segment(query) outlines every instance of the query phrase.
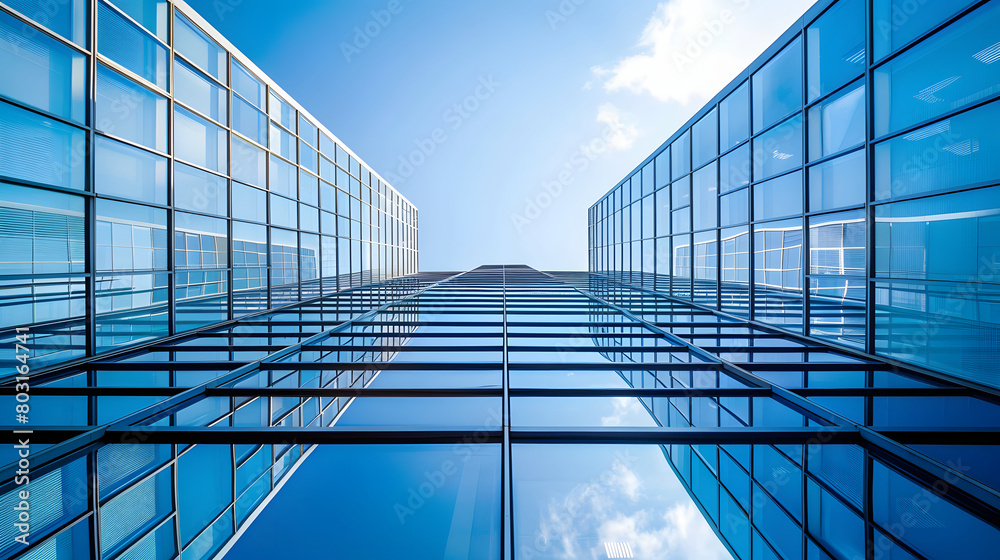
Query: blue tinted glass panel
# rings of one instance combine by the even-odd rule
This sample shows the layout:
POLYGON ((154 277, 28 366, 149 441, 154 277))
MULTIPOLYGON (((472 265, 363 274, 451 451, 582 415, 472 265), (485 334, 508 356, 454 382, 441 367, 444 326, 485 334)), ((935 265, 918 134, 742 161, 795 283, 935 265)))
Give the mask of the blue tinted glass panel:
POLYGON ((749 184, 751 172, 750 147, 749 142, 720 158, 720 193, 725 193, 740 188, 749 184))
POLYGON ((862 149, 812 167, 808 170, 809 184, 809 211, 816 211, 833 209, 864 204, 867 194, 867 176, 865 162, 865 153, 862 149))
POLYGON ((6 13, 0 12, 0 68, 5 69, 0 76, 0 94, 33 107, 82 124, 86 116, 86 56, 79 53, 40 32, 24 33, 30 28, 6 13))
MULTIPOLYGON (((294 136, 281 128, 272 124, 270 127, 270 147, 273 152, 290 161, 297 161, 296 148, 297 142, 294 136)), ((342 185, 338 180, 338 184, 346 188, 346 179, 342 185)))
POLYGON ((95 189, 97 193, 110 195, 163 205, 167 205, 167 159, 159 155, 106 138, 98 136, 95 141, 95 189))
POLYGON ((798 115, 779 125, 753 140, 754 176, 755 180, 765 179, 772 176, 801 166, 803 162, 802 116, 798 115))
POLYGON ((87 135, 83 130, 43 117, 7 103, 0 102, 0 175, 23 180, 81 190, 86 188, 87 135))
POLYGON ((223 512, 226 505, 233 500, 232 479, 233 472, 231 445, 197 445, 177 460, 177 492, 180 533, 182 544, 187 543, 204 530, 217 515, 223 512))
POLYGON ((809 160, 815 160, 864 143, 866 133, 865 110, 865 85, 861 84, 856 87, 850 88, 810 108, 808 113, 809 139, 809 160))
POLYGON ((268 119, 264 112, 258 110, 238 96, 233 96, 233 129, 241 134, 263 146, 267 146, 268 136, 268 119))
POLYGON ((299 118, 299 124, 298 133, 299 137, 314 147, 318 147, 318 129, 315 125, 302 115, 300 113, 299 118))
POLYGON ((680 137, 671 144, 672 178, 676 180, 691 170, 690 157, 690 130, 683 133, 680 137))
POLYGON ((166 270, 168 265, 166 252, 167 246, 166 211, 146 206, 106 200, 98 200, 97 209, 97 269, 118 271, 155 269, 166 270))
POLYGON ((694 230, 717 227, 717 203, 718 199, 717 176, 717 165, 711 164, 694 173, 693 177, 692 200, 694 220, 694 230))
POLYGON ((303 170, 299 170, 299 194, 298 199, 302 202, 315 206, 319 206, 319 179, 313 175, 303 170))
POLYGON ((693 167, 696 169, 718 155, 718 114, 714 108, 692 127, 692 151, 693 167))
POLYGON ((749 188, 738 191, 721 196, 719 201, 720 209, 720 226, 724 227, 734 225, 745 223, 749 222, 749 199, 748 201, 749 188))
POLYGON ((1000 86, 1000 65, 993 64, 998 60, 996 29, 1000 26, 1000 4, 988 3, 875 71, 875 134, 882 135, 931 119, 946 112, 963 107, 994 94, 1000 86))
POLYGON ((227 93, 225 89, 190 66, 179 59, 175 59, 174 98, 206 116, 224 125, 228 123, 228 112, 227 93))
POLYGON ((264 84, 239 63, 234 60, 232 63, 232 87, 233 91, 241 96, 256 107, 263 110, 265 99, 265 89, 264 84))
POLYGON ((271 154, 269 191, 293 198, 297 196, 297 192, 296 188, 298 171, 295 166, 271 154))
POLYGON ((267 193, 261 190, 257 189, 237 183, 233 183, 232 187, 233 191, 233 201, 239 200, 239 203, 233 205, 233 217, 239 219, 254 221, 264 223, 267 221, 267 193))
POLYGON ((297 206, 294 201, 286 198, 271 194, 269 198, 270 200, 270 224, 293 228, 298 228, 297 211, 297 206))
POLYGON ((288 103, 276 95, 272 92, 269 96, 269 104, 268 113, 271 118, 276 122, 287 129, 294 131, 296 124, 296 110, 288 103))
POLYGON ((267 153, 263 150, 252 144, 234 136, 232 152, 232 179, 251 185, 265 188, 267 173, 267 153))
POLYGON ((228 215, 228 181, 224 178, 183 164, 177 163, 174 170, 174 182, 173 203, 176 208, 212 214, 224 217, 228 215))
POLYGON ((877 206, 875 211, 876 247, 876 272, 878 276, 904 279, 941 280, 964 282, 997 282, 997 270, 990 264, 1000 262, 1000 186, 877 206))
MULTIPOLYGON (((5 274, 38 274, 83 272, 85 255, 84 248, 84 200, 80 197, 32 188, 0 183, 0 269, 5 274)), ((4 305, 4 314, 13 313, 13 308, 4 305)))
POLYGON ((168 24, 168 10, 169 6, 166 0, 109 0, 116 6, 151 33, 164 42, 169 41, 168 24))
POLYGON ((300 140, 299 147, 299 162, 301 166, 315 173, 318 173, 317 153, 316 150, 303 143, 300 140))
POLYGON ((58 9, 54 10, 49 0, 9 0, 4 3, 29 18, 82 47, 86 47, 87 32, 87 0, 66 0, 59 3, 58 9))
POLYGON ((749 137, 749 124, 750 114, 749 91, 748 83, 744 83, 735 90, 721 102, 719 107, 720 147, 723 152, 745 140, 749 137))
POLYGON ((177 10, 175 10, 174 43, 175 51, 183 56, 205 72, 225 84, 228 78, 227 67, 228 53, 224 50, 177 10))
POLYGON ((172 469, 168 468, 136 484, 126 492, 114 497, 100 507, 100 530, 102 551, 106 551, 109 556, 122 550, 154 527, 173 511, 172 469))
POLYGON ((802 90, 802 44, 800 36, 791 43, 753 75, 753 129, 755 133, 778 121, 801 108, 803 99, 802 90))
POLYGON ((989 104, 876 145, 875 154, 875 199, 880 200, 1000 180, 1000 128, 994 125, 1000 118, 1000 103, 989 104))
POLYGON ((226 130, 180 107, 175 107, 174 129, 175 133, 174 144, 176 157, 185 161, 216 172, 224 173, 228 172, 228 134, 226 130))
POLYGON ((796 172, 768 181, 753 186, 753 212, 755 220, 760 220, 798 214, 802 214, 802 172, 796 172))
POLYGON ((99 131, 119 137, 161 152, 167 152, 167 99, 152 92, 113 70, 99 64, 97 75, 97 91, 95 127, 99 131))
POLYGON ((671 185, 672 203, 672 208, 677 209, 686 206, 690 204, 691 186, 691 182, 690 177, 686 177, 682 180, 671 185))
POLYGON ((881 58, 929 31, 971 3, 967 0, 957 0, 950 2, 914 2, 910 0, 873 0, 873 40, 876 59, 881 58))
POLYGON ((96 306, 97 311, 96 324, 96 342, 99 351, 109 350, 117 346, 158 338, 168 334, 168 303, 169 276, 163 272, 156 274, 99 274, 96 279, 96 306))
POLYGON ((807 29, 808 75, 808 99, 811 101, 832 91, 855 77, 860 76, 865 69, 866 60, 865 37, 865 0, 840 0, 807 29))
POLYGON ((109 58, 142 78, 164 90, 169 88, 168 48, 148 35, 141 29, 101 1, 98 6, 98 52, 109 58))

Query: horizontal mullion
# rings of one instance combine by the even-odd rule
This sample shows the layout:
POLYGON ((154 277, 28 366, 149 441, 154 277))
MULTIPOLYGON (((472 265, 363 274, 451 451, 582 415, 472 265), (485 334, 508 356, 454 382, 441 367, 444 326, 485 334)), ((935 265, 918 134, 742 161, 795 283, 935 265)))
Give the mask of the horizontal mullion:
POLYGON ((363 371, 406 370, 420 371, 451 370, 502 370, 502 363, 498 361, 494 363, 466 363, 462 362, 446 363, 430 363, 416 362, 412 363, 390 362, 262 362, 258 370, 265 371, 328 370, 363 371))

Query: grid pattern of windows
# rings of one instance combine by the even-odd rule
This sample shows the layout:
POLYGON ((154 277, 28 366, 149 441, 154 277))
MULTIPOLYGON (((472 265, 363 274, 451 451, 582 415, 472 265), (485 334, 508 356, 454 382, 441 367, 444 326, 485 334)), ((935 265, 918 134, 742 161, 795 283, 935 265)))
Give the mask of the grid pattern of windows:
POLYGON ((635 171, 589 209, 589 271, 793 332, 957 376, 985 386, 1000 387, 994 364, 1000 357, 996 334, 1000 331, 998 258, 1000 201, 994 196, 1000 177, 995 139, 1000 126, 1000 75, 997 71, 995 22, 1000 22, 1000 2, 952 2, 928 8, 921 3, 886 0, 822 0, 637 169, 652 176, 655 193, 635 190, 635 171), (649 266, 635 258, 654 237, 656 257, 649 266), (644 196, 656 196, 652 214, 634 210, 645 205, 644 196), (721 267, 710 265, 717 237, 721 267), (747 231, 732 227, 748 223, 751 236, 739 241, 747 231), (693 286, 690 249, 694 246, 693 286))
MULTIPOLYGON (((52 337, 53 345, 35 345, 31 357, 39 365, 115 349, 156 335, 175 334, 270 307, 417 272, 417 210, 261 73, 184 3, 161 0, 70 0, 54 2, 15 0, 0 6, 0 192, 1 238, 18 240, 1 249, 0 292, 0 344, 14 342, 15 328, 30 325, 52 337)), ((0 357, 0 376, 13 373, 17 364, 7 356, 0 357)))
MULTIPOLYGON (((664 550, 698 551, 699 557, 845 559, 885 557, 925 560, 954 558, 954 540, 969 557, 988 558, 1000 541, 996 435, 999 397, 735 317, 591 273, 544 273, 522 266, 486 266, 459 274, 423 273, 341 292, 140 347, 124 356, 97 358, 37 377, 32 387, 33 441, 53 445, 36 456, 31 489, 52 498, 55 509, 34 526, 32 548, 3 545, 2 557, 133 558, 297 556, 303 540, 351 558, 405 558, 418 537, 423 556, 499 559, 509 550, 518 558, 601 557, 663 558, 664 550), (295 522, 298 516, 322 518, 322 535, 295 522), (283 541, 272 537, 278 518, 289 521, 283 541), (677 531, 673 511, 682 513, 686 533, 663 540, 677 531), (91 480, 92 492, 67 493, 83 480, 91 480)), ((0 488, 0 504, 13 505, 18 488, 9 477, 0 488)), ((2 463, 16 460, 16 448, 6 445, 2 463)))

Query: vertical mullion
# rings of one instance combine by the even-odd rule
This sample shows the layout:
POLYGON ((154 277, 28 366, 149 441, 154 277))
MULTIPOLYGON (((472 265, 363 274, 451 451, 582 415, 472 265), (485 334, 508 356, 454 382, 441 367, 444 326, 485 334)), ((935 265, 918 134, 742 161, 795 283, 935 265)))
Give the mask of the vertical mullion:
MULTIPOLYGON (((87 89, 88 93, 87 108, 88 118, 86 155, 88 168, 87 173, 89 191, 95 195, 85 198, 85 229, 86 259, 85 270, 89 273, 86 280, 87 284, 85 291, 86 309, 86 355, 92 356, 97 353, 96 291, 97 287, 96 230, 96 179, 95 150, 96 136, 94 130, 96 117, 97 29, 97 18, 98 0, 91 0, 87 3, 89 10, 85 17, 90 17, 86 24, 89 33, 88 42, 90 52, 88 63, 87 89)), ((90 552, 93 558, 102 559, 99 495, 100 488, 97 467, 97 452, 93 451, 88 461, 90 488, 89 502, 93 512, 90 530, 91 537, 90 552)), ((92 370, 88 370, 88 380, 96 382, 96 375, 92 370)), ((88 398, 88 406, 93 399, 88 398)))

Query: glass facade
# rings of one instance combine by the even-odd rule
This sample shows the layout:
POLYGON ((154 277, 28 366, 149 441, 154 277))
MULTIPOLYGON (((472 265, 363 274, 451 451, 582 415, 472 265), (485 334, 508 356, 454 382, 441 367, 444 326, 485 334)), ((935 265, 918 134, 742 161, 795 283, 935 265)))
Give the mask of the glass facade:
MULTIPOLYGON (((180 333, 250 313, 417 272, 417 210, 221 37, 186 5, 159 0, 17 0, 0 4, 0 285, 0 344, 15 343, 16 328, 30 326, 41 341, 29 351, 34 365, 46 365, 121 348, 147 339, 180 333)), ((0 357, 1 375, 14 374, 17 364, 8 354, 0 357)))
MULTIPOLYGON (((523 266, 485 266, 463 273, 424 273, 350 289, 174 338, 148 342, 121 356, 97 358, 32 376, 32 544, 15 543, 17 447, 3 445, 6 468, 0 492, 4 558, 324 558, 332 548, 346 558, 777 558, 781 559, 956 558, 952 542, 961 543, 961 557, 987 558, 1000 542, 996 431, 1000 398, 932 376, 788 336, 779 331, 593 273, 545 273, 523 266)), ((211 224, 190 225, 200 236, 202 263, 211 224)), ((709 265, 695 251, 694 278, 709 265)), ((850 222, 851 215, 815 225, 850 222)))
POLYGON ((589 209, 589 270, 632 286, 641 287, 800 335, 955 377, 983 387, 1000 388, 995 364, 1000 355, 999 275, 1000 207, 994 195, 1000 181, 994 138, 1000 122, 1000 68, 996 32, 1000 2, 819 1, 765 53, 635 169, 650 169, 656 192, 639 194, 627 178, 589 209), (649 243, 655 247, 655 259, 636 261, 649 243), (635 212, 652 196, 651 213, 635 212))

